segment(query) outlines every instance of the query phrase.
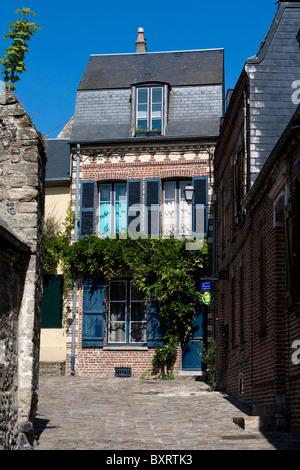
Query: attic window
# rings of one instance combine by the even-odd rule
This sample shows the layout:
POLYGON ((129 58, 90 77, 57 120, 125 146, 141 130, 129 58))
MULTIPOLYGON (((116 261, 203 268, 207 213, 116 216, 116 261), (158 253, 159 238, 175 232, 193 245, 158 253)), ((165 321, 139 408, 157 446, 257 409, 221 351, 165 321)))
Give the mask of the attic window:
POLYGON ((137 88, 136 109, 136 135, 138 135, 150 132, 152 134, 157 133, 159 136, 162 132, 163 126, 163 87, 156 86, 154 87, 143 87, 137 88))

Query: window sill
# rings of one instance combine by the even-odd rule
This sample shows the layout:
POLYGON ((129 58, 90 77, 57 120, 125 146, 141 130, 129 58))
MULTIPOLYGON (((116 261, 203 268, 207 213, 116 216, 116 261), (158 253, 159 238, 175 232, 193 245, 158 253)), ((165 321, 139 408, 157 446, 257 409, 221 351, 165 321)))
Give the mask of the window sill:
POLYGON ((135 137, 143 137, 160 136, 161 134, 161 132, 157 131, 149 131, 147 132, 137 132, 135 133, 135 137))
POLYGON ((131 346, 119 345, 121 346, 115 345, 111 345, 113 346, 107 346, 103 347, 103 350, 110 351, 147 351, 149 347, 145 346, 131 346))

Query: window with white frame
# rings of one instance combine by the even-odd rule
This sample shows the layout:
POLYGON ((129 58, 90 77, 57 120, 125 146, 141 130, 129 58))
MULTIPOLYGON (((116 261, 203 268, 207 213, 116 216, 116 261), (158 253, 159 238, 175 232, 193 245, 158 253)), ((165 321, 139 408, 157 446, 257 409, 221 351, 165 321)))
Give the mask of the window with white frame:
POLYGON ((109 236, 118 233, 125 233, 127 229, 127 183, 105 183, 99 185, 99 236, 109 236))
POLYGON ((170 237, 176 236, 185 237, 190 237, 192 234, 192 205, 185 200, 184 191, 185 186, 193 184, 191 180, 165 181, 163 185, 163 236, 170 237))
POLYGON ((152 132, 156 131, 161 134, 163 127, 163 87, 141 87, 137 88, 136 111, 136 132, 144 132, 148 131, 152 132))
POLYGON ((146 335, 147 325, 147 303, 138 289, 130 280, 114 280, 110 282, 109 291, 109 314, 108 343, 112 344, 145 343, 147 339, 146 335))

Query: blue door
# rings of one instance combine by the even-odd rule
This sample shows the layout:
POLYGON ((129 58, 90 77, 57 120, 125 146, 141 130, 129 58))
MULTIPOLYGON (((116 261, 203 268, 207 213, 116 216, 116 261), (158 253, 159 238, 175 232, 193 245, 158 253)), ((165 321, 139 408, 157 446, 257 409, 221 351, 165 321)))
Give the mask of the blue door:
POLYGON ((206 333, 206 310, 203 306, 195 315, 192 320, 192 331, 189 337, 187 342, 183 348, 182 353, 182 370, 203 370, 201 355, 202 350, 201 345, 205 341, 206 333))

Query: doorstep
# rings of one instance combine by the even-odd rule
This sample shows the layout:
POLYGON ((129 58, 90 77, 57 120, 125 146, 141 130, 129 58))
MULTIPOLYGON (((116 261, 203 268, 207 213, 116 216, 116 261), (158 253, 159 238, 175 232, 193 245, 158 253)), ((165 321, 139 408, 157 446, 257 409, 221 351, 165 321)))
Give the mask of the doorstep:
POLYGON ((201 376, 205 377, 206 376, 206 372, 204 372, 201 370, 180 370, 178 373, 179 376, 184 377, 188 377, 201 376))

